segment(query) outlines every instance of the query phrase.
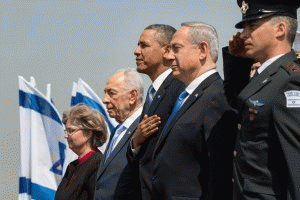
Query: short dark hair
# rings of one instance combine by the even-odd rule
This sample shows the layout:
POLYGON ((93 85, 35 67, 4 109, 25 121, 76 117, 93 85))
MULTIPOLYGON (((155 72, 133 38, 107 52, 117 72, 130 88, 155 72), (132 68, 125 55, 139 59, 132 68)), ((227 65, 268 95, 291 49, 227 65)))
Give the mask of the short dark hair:
POLYGON ((155 37, 156 35, 157 39, 161 46, 164 46, 170 44, 171 41, 173 36, 176 31, 177 30, 173 27, 169 25, 161 24, 153 24, 143 29, 146 30, 156 30, 155 37))

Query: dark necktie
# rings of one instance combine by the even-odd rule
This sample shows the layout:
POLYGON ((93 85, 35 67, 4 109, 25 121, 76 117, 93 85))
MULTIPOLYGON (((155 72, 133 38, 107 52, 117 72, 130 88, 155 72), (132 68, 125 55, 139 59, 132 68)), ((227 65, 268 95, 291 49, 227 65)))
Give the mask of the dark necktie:
POLYGON ((156 91, 155 90, 152 85, 151 85, 148 90, 145 103, 144 106, 144 111, 143 111, 145 114, 149 112, 148 111, 152 102, 156 91))

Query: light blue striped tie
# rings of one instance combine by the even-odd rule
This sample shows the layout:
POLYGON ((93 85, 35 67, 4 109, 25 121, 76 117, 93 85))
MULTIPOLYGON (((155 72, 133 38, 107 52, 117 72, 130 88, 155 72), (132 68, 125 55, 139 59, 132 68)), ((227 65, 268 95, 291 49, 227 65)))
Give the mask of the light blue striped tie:
POLYGON ((176 115, 176 114, 181 107, 185 99, 189 94, 185 89, 179 96, 174 106, 171 114, 168 120, 165 125, 161 135, 163 136, 164 135, 167 128, 171 122, 172 120, 176 115))
POLYGON ((111 140, 109 145, 108 148, 105 158, 105 163, 111 154, 114 148, 114 146, 117 140, 120 135, 126 128, 126 127, 122 125, 118 127, 114 134, 112 139, 111 140))

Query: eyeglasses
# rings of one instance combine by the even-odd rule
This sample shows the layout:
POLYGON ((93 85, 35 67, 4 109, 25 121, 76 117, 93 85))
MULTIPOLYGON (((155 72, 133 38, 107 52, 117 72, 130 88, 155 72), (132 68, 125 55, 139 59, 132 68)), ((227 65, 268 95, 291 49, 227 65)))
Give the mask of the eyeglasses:
POLYGON ((65 134, 69 136, 71 136, 77 132, 77 131, 82 130, 87 130, 85 129, 78 129, 66 128, 68 129, 64 130, 65 134))

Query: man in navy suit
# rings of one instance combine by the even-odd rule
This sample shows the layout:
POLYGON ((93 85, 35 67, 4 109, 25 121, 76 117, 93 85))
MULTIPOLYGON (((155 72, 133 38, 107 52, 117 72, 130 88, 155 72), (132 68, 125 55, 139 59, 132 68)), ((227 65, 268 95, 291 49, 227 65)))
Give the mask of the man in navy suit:
POLYGON ((166 60, 165 55, 169 52, 170 48, 169 44, 173 35, 177 30, 168 25, 160 24, 154 24, 145 28, 140 37, 138 43, 138 45, 134 52, 136 57, 137 71, 145 74, 151 79, 152 83, 148 90, 146 101, 143 108, 142 119, 138 127, 147 126, 147 123, 153 121, 158 127, 151 133, 144 134, 139 128, 135 131, 130 147, 128 150, 128 158, 131 171, 127 179, 124 179, 123 184, 119 184, 120 195, 120 199, 124 198, 125 189, 121 189, 127 184, 128 186, 129 179, 132 181, 129 188, 131 190, 133 185, 137 191, 140 191, 142 195, 141 199, 151 199, 152 171, 152 154, 153 152, 161 131, 169 116, 170 115, 175 102, 178 96, 183 89, 183 84, 179 81, 175 79, 171 76, 172 71, 169 67, 170 63, 166 60))
POLYGON ((126 153, 132 134, 138 124, 142 110, 143 88, 143 83, 139 74, 133 69, 128 68, 117 72, 107 81, 105 88, 105 95, 103 99, 103 103, 106 104, 108 115, 120 123, 111 136, 99 168, 96 181, 96 186, 94 199, 99 200, 110 200, 114 197, 119 179, 122 177, 126 170, 127 163, 126 153))
POLYGON ((162 130, 152 155, 152 176, 151 199, 162 199, 166 200, 170 199, 211 199, 231 199, 232 191, 232 175, 233 151, 236 133, 236 114, 228 104, 224 95, 223 82, 216 70, 216 63, 218 56, 218 41, 217 34, 214 28, 204 23, 183 23, 181 27, 173 36, 171 43, 171 50, 167 55, 168 62, 171 62, 172 76, 184 83, 185 89, 177 99, 171 114, 168 120, 162 130))

